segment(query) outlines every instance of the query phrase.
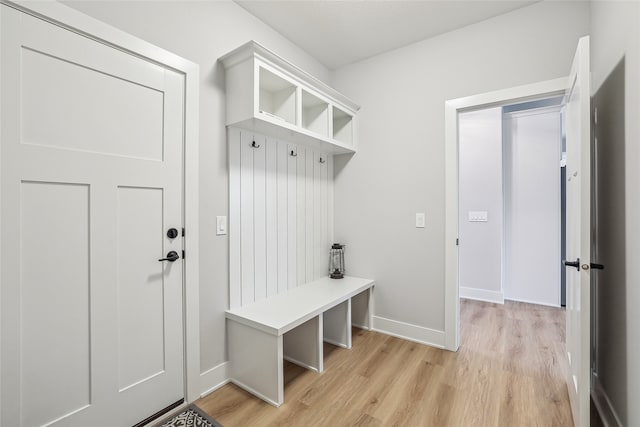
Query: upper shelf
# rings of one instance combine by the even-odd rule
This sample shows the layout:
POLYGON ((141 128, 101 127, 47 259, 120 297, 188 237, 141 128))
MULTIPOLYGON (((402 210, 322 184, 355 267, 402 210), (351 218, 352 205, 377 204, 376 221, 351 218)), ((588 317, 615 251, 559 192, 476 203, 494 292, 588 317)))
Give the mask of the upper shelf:
POLYGON ((219 59, 226 69, 226 124, 257 131, 271 136, 306 145, 335 154, 355 152, 356 139, 355 132, 356 114, 360 107, 349 99, 324 83, 254 41, 250 41, 225 55, 219 59))

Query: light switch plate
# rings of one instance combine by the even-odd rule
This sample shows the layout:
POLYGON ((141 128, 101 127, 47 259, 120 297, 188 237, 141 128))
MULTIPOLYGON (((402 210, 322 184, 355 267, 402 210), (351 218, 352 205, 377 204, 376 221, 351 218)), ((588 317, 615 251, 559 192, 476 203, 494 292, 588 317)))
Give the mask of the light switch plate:
POLYGON ((416 213, 415 224, 416 228, 425 228, 425 213, 416 213))
POLYGON ((486 211, 469 211, 468 216, 469 223, 470 222, 488 222, 488 212, 486 211))
POLYGON ((225 216, 217 216, 216 219, 216 234, 219 235, 226 235, 227 233, 227 217, 225 216))

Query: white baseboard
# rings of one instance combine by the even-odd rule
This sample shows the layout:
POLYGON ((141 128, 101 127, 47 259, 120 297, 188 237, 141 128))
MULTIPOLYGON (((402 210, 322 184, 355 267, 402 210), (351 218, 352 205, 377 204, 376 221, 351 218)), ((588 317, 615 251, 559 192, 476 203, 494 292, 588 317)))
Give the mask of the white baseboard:
POLYGON ((503 292, 499 291, 493 291, 482 289, 465 287, 459 286, 459 294, 461 298, 471 299, 476 300, 495 303, 504 304, 504 296, 503 292))
POLYGON ((200 397, 204 397, 217 389, 230 382, 229 373, 229 361, 220 364, 200 374, 200 390, 202 390, 200 397))
POLYGON ((445 348, 445 333, 442 331, 435 330, 424 327, 406 323, 377 316, 373 316, 373 326, 372 330, 385 334, 439 348, 445 348))
POLYGON ((560 304, 551 303, 536 301, 523 299, 519 299, 506 297, 505 300, 509 301, 520 302, 529 304, 545 306, 550 307, 554 307, 559 308, 560 304))
POLYGON ((368 326, 354 323, 352 323, 352 326, 360 329, 369 331, 373 329, 372 328, 368 326))
POLYGON ((288 356, 283 356, 283 359, 297 365, 307 369, 316 372, 320 372, 317 368, 310 365, 288 356))
POLYGON ((618 416, 611 403, 609 398, 601 384, 597 375, 592 375, 592 385, 591 396, 605 427, 621 427, 622 425, 618 416))

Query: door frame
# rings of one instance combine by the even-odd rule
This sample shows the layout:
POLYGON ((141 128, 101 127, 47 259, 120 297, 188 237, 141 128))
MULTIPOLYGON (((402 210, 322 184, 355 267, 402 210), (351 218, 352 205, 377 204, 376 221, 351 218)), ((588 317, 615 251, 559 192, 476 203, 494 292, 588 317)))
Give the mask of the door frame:
POLYGON ((445 101, 445 248, 445 349, 452 351, 457 351, 459 347, 460 327, 459 274, 458 254, 459 220, 459 189, 458 185, 459 171, 458 114, 464 111, 482 108, 488 108, 513 103, 524 102, 542 98, 564 95, 567 87, 567 77, 555 79, 445 101))
POLYGON ((173 70, 185 77, 184 97, 183 164, 183 210, 184 226, 187 231, 183 243, 186 254, 183 267, 183 320, 184 340, 185 404, 200 398, 200 344, 199 311, 199 178, 198 170, 199 133, 199 65, 106 24, 67 6, 52 0, 37 2, 21 0, 0 0, 0 4, 10 7, 124 52, 173 70))

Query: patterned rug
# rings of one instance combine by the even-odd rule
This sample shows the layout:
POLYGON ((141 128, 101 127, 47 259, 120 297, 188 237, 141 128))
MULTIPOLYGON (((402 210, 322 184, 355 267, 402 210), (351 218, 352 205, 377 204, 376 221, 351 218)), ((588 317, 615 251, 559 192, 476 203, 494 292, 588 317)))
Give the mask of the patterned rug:
POLYGON ((215 421, 193 404, 191 404, 181 412, 157 424, 156 427, 223 427, 222 425, 215 421))

